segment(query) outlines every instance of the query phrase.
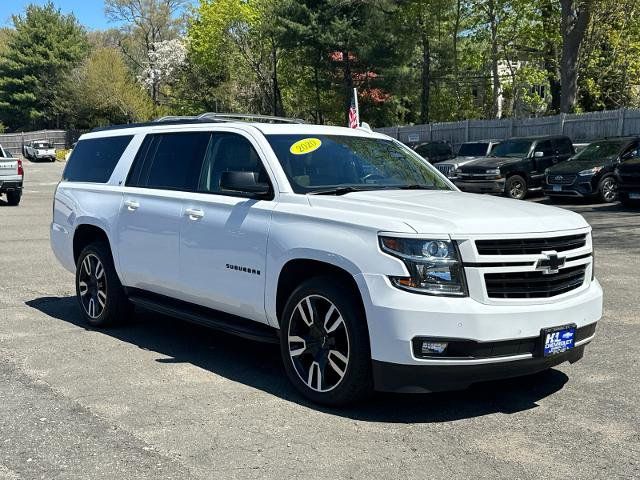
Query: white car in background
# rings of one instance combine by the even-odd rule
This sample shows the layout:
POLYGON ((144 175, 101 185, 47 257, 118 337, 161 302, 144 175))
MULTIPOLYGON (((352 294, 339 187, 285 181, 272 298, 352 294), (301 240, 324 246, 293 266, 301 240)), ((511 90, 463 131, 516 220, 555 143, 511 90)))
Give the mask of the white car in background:
MULTIPOLYGON (((580 360, 602 314, 602 290, 594 275, 591 228, 579 214, 545 205, 463 193, 419 155, 397 141, 369 130, 300 124, 288 119, 223 115, 206 115, 100 129, 81 136, 55 192, 50 243, 59 261, 76 275, 76 291, 80 311, 88 323, 97 328, 123 321, 135 305, 256 340, 278 343, 287 376, 300 392, 313 401, 337 406, 364 398, 372 391, 423 392, 464 388, 479 381, 526 375, 580 360)), ((236 355, 253 347, 248 340, 236 355)))
POLYGON ((23 151, 25 158, 35 161, 49 161, 54 162, 56 159, 56 151, 52 144, 46 140, 35 140, 37 141, 32 141, 25 145, 23 151))

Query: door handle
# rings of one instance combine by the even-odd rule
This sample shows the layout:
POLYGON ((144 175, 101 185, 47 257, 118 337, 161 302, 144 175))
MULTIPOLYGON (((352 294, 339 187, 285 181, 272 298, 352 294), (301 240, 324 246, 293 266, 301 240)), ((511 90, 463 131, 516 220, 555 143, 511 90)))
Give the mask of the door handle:
POLYGON ((204 217, 204 213, 203 211, 199 209, 198 209, 189 208, 185 209, 185 215, 188 215, 191 220, 196 220, 204 217))
POLYGON ((134 211, 138 209, 140 205, 139 204, 138 202, 131 200, 125 200, 124 204, 126 205, 128 210, 130 211, 134 211))

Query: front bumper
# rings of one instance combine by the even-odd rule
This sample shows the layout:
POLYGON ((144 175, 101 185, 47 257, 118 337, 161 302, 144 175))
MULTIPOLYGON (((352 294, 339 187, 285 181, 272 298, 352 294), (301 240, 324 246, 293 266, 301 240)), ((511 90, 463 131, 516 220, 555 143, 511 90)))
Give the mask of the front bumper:
POLYGON ((405 393, 420 393, 459 390, 467 388, 475 383, 516 377, 534 374, 566 362, 575 363, 583 357, 585 346, 581 345, 564 353, 549 357, 535 357, 523 360, 497 363, 474 365, 443 366, 433 365, 411 366, 377 361, 373 361, 373 377, 376 390, 383 391, 405 393))
MULTIPOLYGON (((476 372, 486 369, 490 378, 503 378, 506 372, 518 372, 511 376, 526 375, 530 366, 536 367, 564 357, 560 356, 540 362, 537 358, 538 352, 535 348, 527 350, 524 346, 530 340, 539 338, 542 329, 574 323, 579 331, 596 323, 602 316, 602 290, 596 279, 584 288, 555 300, 547 299, 527 304, 507 303, 498 305, 483 303, 470 297, 458 298, 427 296, 403 291, 393 287, 385 275, 361 274, 355 278, 361 288, 369 329, 371 355, 375 368, 401 372, 406 368, 413 372, 405 376, 398 374, 399 379, 391 389, 398 391, 435 391, 440 379, 427 389, 430 375, 434 372, 451 372, 442 389, 448 389, 450 384, 458 384, 463 388, 470 383, 467 372, 472 380, 476 372), (419 358, 414 354, 413 341, 415 337, 424 337, 477 342, 480 347, 493 344, 491 352, 463 358, 419 358), (523 344, 521 351, 503 350, 504 345, 512 346, 515 340, 523 344)), ((384 374, 376 376, 376 389, 385 390, 390 388, 384 374)), ((592 333, 589 337, 576 340, 576 347, 582 347, 594 337, 592 333)))
POLYGON ((592 181, 592 177, 583 178, 577 177, 575 181, 570 184, 551 184, 547 181, 544 187, 544 194, 548 196, 584 197, 590 197, 598 194, 597 184, 595 187, 592 181))
POLYGON ((500 194, 505 191, 505 179, 485 180, 475 180, 463 179, 457 178, 454 182, 457 187, 464 192, 475 193, 493 193, 500 194))

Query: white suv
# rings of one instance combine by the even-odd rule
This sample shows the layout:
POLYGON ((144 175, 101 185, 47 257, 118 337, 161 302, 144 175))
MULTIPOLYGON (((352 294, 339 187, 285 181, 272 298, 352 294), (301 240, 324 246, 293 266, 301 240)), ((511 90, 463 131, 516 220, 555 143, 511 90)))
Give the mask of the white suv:
POLYGON ((308 399, 335 406, 360 399, 372 390, 422 392, 463 388, 475 382, 530 374, 580 359, 602 313, 602 289, 593 276, 591 228, 580 215, 545 205, 462 193, 432 166, 399 142, 368 130, 299 124, 291 121, 249 122, 212 114, 194 118, 172 118, 147 124, 112 127, 81 136, 55 193, 51 239, 53 250, 64 266, 75 273, 77 294, 83 316, 97 328, 125 320, 132 304, 258 340, 279 342, 288 378, 308 399))

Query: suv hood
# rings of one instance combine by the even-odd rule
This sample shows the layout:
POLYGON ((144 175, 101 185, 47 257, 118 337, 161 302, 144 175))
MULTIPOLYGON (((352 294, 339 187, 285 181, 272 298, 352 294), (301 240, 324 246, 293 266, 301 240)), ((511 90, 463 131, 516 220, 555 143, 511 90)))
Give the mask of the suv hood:
POLYGON ((364 223, 383 231, 402 221, 417 233, 431 234, 458 235, 524 233, 536 233, 571 230, 589 227, 581 215, 558 208, 525 201, 453 191, 424 191, 384 190, 382 191, 354 192, 341 196, 308 196, 311 206, 328 210, 324 212, 318 211, 318 215, 329 219, 342 220, 352 223, 364 223))
POLYGON ((601 167, 610 166, 614 161, 618 157, 614 156, 591 160, 571 160, 562 162, 549 168, 549 173, 558 174, 577 174, 578 172, 596 167, 601 167))
POLYGON ((522 158, 504 157, 477 157, 469 166, 469 168, 484 170, 485 169, 499 168, 507 164, 512 163, 518 162, 522 160, 522 158))

